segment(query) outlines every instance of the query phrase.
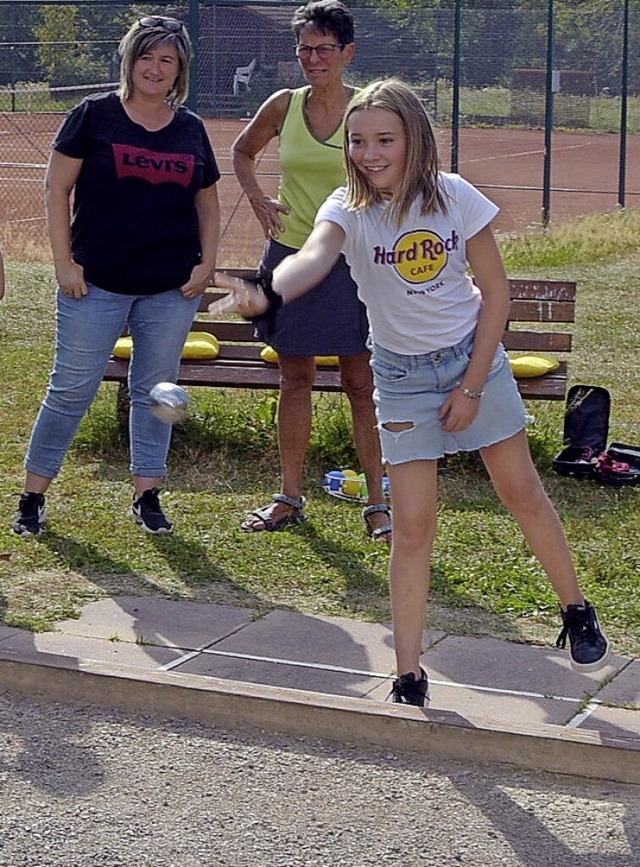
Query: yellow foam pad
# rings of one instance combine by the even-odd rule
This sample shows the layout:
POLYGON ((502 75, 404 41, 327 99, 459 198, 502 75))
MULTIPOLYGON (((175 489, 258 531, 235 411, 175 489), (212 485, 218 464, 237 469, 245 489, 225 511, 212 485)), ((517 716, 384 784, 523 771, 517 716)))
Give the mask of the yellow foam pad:
MULTIPOLYGON (((182 355, 182 359, 215 359, 219 354, 220 350, 220 346, 219 342, 215 336, 204 332, 189 332, 183 348, 182 355)), ((117 340, 113 351, 113 355, 118 358, 130 359, 132 352, 133 342, 130 336, 122 337, 117 340)))
POLYGON ((215 336, 205 332, 190 332, 186 339, 182 354, 183 359, 213 359, 219 356, 220 350, 220 346, 219 342, 215 336))
MULTIPOLYGON (((278 356, 276 351, 270 346, 265 346, 261 351, 260 356, 265 362, 272 363, 278 363, 278 356)), ((339 360, 337 356, 316 356, 314 360, 317 366, 338 366, 339 360)))
POLYGON ((531 355, 527 355, 514 358, 510 358, 510 364, 513 374, 517 378, 531 378, 544 375, 558 369, 559 365, 559 361, 555 359, 531 355))
POLYGON ((260 353, 260 357, 266 362, 271 363, 278 363, 278 356, 276 351, 271 347, 267 345, 262 349, 260 353))
POLYGON ((117 340, 113 351, 113 355, 118 358, 130 359, 132 351, 132 338, 128 336, 126 337, 122 337, 117 340))

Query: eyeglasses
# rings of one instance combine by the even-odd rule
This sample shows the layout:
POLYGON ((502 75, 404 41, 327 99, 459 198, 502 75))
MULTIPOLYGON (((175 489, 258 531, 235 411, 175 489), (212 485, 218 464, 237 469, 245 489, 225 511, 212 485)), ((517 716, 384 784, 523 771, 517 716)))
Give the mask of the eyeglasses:
POLYGON ((138 24, 143 28, 151 28, 160 27, 172 33, 176 33, 183 29, 183 23, 173 18, 167 17, 151 16, 149 17, 143 17, 138 19, 138 24))
POLYGON ((327 59, 333 55, 336 50, 342 50, 343 45, 326 43, 317 46, 297 45, 295 46, 294 51, 298 58, 305 60, 307 60, 311 58, 313 52, 315 51, 320 59, 327 59))

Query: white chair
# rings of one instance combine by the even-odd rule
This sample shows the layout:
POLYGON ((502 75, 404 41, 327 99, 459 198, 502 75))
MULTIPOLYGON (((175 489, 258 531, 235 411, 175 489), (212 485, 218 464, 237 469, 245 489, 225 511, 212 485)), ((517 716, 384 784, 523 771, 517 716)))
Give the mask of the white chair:
POLYGON ((256 66, 257 62, 255 57, 248 66, 241 67, 237 67, 234 74, 233 85, 233 96, 240 96, 240 85, 243 84, 248 91, 251 78, 256 66))

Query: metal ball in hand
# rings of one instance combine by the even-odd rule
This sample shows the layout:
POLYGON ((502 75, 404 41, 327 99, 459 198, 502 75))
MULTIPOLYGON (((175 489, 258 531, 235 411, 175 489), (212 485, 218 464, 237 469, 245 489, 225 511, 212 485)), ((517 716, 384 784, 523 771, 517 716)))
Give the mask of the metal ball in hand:
POLYGON ((185 389, 173 383, 167 382, 160 382, 152 388, 149 394, 151 412, 161 421, 167 424, 172 424, 183 421, 186 417, 189 404, 189 396, 185 389))

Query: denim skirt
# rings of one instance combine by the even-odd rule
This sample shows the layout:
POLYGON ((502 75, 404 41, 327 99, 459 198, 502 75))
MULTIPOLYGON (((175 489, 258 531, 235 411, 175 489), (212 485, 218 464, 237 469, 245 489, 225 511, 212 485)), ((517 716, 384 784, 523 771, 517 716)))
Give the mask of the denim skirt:
POLYGON ((474 338, 473 333, 454 346, 426 354, 406 356, 374 344, 371 362, 374 378, 374 399, 384 463, 398 464, 416 460, 432 460, 461 451, 473 451, 509 438, 525 427, 526 412, 509 364, 508 356, 503 346, 499 345, 495 354, 474 421, 463 431, 445 432, 438 414, 445 400, 463 378, 469 364, 474 338), (390 432, 383 426, 390 422, 411 422, 407 430, 390 432))

